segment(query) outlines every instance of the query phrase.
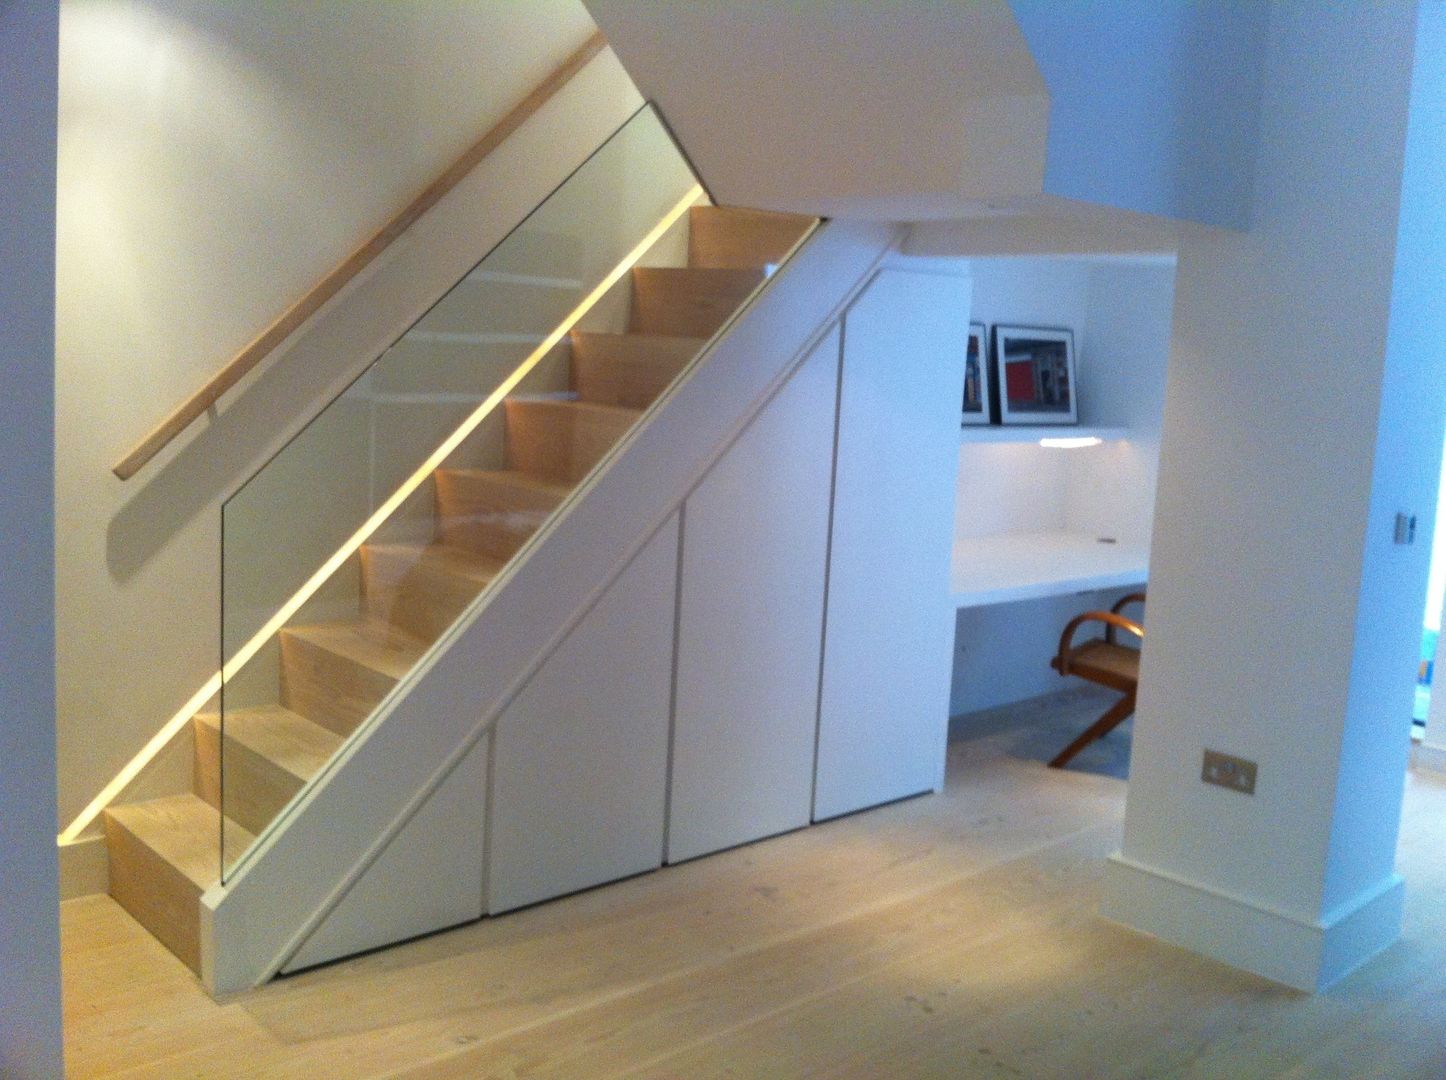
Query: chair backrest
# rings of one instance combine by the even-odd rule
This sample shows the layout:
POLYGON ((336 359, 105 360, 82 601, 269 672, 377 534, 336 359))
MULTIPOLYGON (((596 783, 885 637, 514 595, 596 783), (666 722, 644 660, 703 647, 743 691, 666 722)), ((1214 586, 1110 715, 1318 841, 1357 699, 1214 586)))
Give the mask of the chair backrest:
MULTIPOLYGON (((1146 593, 1142 591, 1127 595, 1115 603, 1110 610, 1111 614, 1121 615, 1126 607, 1135 603, 1144 604, 1146 600, 1146 593)), ((1105 631, 1105 640, 1110 643, 1116 643, 1116 625, 1108 624, 1105 631)), ((1140 621, 1134 620, 1135 625, 1143 626, 1140 621)))

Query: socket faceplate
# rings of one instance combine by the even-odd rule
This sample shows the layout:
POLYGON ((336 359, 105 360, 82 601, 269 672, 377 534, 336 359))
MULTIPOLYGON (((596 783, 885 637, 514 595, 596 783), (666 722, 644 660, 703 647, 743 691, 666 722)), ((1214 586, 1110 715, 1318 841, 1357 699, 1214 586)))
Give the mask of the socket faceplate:
POLYGON ((1204 751, 1201 779, 1206 783, 1217 785, 1248 795, 1253 795, 1256 782, 1257 764, 1252 761, 1208 749, 1204 751))

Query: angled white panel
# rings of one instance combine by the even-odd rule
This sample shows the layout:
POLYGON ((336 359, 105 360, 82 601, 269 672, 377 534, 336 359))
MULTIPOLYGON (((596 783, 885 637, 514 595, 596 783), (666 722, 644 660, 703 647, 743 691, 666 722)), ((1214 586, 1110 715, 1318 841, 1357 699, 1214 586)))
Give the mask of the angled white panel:
POLYGON ((798 371, 719 462, 685 504, 677 692, 668 853, 669 862, 688 858, 807 824, 810 813, 839 348, 837 328, 818 345, 798 371))
POLYGON ((646 99, 656 101, 713 194, 724 204, 878 220, 950 219, 980 212, 982 202, 1041 193, 1050 102, 1046 86, 1006 0, 930 0, 926 2, 862 3, 815 2, 646 4, 631 0, 586 0, 586 6, 646 99))
POLYGON ((949 583, 963 361, 970 307, 968 278, 888 269, 881 271, 845 316, 835 497, 814 819, 826 818, 939 787, 942 783, 950 692, 954 619, 949 583))
POLYGON ((482 878, 488 735, 473 746, 439 787, 418 810, 283 967, 285 974, 475 919, 482 915, 482 878))
POLYGON ((652 539, 570 634, 503 714, 496 729, 487 896, 488 912, 501 912, 657 867, 662 859, 677 566, 678 522, 676 514, 652 539))

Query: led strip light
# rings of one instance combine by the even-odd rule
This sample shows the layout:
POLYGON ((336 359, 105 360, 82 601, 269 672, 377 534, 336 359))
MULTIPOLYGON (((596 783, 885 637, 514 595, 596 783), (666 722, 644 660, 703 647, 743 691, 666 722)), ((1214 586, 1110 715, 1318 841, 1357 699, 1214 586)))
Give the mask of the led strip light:
POLYGON ((1070 449, 1090 447, 1100 445, 1103 441, 1099 436, 1077 436, 1075 437, 1046 437, 1039 439, 1040 447, 1070 449))
POLYGON ((624 258, 532 352, 371 516, 219 671, 211 676, 166 724, 58 836, 59 845, 75 844, 101 813, 220 688, 235 676, 372 534, 446 459, 520 383, 581 319, 687 211, 705 192, 696 184, 624 258))

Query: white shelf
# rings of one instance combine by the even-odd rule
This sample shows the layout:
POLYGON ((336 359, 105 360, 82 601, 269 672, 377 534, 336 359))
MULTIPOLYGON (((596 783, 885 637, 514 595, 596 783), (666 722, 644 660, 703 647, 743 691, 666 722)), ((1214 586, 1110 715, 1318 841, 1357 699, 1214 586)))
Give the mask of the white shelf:
POLYGON ((1062 532, 1018 533, 955 540, 951 578, 951 592, 956 608, 970 607, 1144 584, 1148 569, 1148 545, 1102 542, 1093 535, 1062 532))
POLYGON ((1129 429, 1118 427, 1059 425, 1010 426, 1006 425, 961 425, 961 443, 1036 443, 1042 438, 1070 438, 1095 437, 1105 441, 1123 440, 1129 438, 1129 429))

